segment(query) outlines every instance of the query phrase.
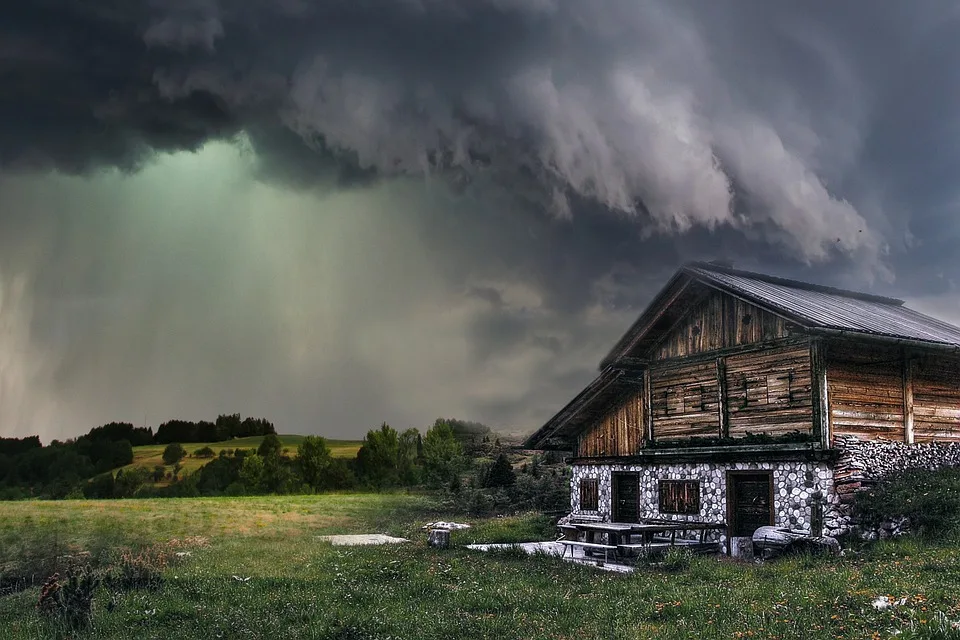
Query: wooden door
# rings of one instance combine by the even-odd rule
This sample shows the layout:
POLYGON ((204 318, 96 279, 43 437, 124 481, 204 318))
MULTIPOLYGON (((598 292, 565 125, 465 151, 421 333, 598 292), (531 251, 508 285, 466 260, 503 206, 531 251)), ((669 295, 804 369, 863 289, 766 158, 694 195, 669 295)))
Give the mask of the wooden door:
POLYGON ((639 516, 638 500, 639 496, 639 475, 635 473, 614 473, 613 478, 613 522, 638 522, 639 516))
POLYGON ((728 537, 750 537, 758 527, 773 525, 774 521, 772 472, 729 472, 727 477, 728 505, 728 537))

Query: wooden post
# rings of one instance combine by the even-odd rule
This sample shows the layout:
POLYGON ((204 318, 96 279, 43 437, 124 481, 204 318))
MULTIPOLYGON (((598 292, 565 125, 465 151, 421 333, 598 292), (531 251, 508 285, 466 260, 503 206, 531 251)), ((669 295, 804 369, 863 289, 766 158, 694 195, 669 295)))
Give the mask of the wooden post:
POLYGON ((811 341, 811 387, 813 404, 812 409, 813 433, 823 448, 829 448, 831 443, 830 430, 830 407, 829 403, 826 358, 826 346, 821 340, 816 338, 811 341))
POLYGON ((446 529, 430 529, 428 535, 428 545, 435 548, 446 549, 450 547, 450 530, 446 529))
POLYGON ((909 352, 905 352, 903 362, 903 372, 904 424, 904 441, 911 445, 914 441, 914 393, 913 389, 914 367, 914 361, 909 352))
POLYGON ((719 356, 716 361, 717 369, 717 376, 719 427, 719 437, 725 437, 729 436, 729 417, 727 409, 727 392, 725 358, 719 356))
POLYGON ((644 416, 646 421, 645 427, 646 437, 649 443, 654 440, 653 425, 652 383, 651 385, 652 370, 649 366, 645 371, 643 376, 644 392, 644 400, 646 411, 644 416))

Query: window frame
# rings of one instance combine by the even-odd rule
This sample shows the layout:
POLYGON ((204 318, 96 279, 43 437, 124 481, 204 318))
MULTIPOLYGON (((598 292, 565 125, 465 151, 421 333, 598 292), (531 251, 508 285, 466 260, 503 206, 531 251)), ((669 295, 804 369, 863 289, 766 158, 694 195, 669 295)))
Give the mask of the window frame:
POLYGON ((682 515, 699 515, 701 504, 701 482, 697 479, 677 479, 659 479, 658 484, 658 504, 659 512, 663 514, 682 515), (686 504, 682 504, 676 488, 671 496, 667 492, 674 487, 690 487, 695 488, 692 501, 686 504))
POLYGON ((598 478, 592 477, 590 478, 582 478, 579 482, 578 488, 580 501, 579 506, 580 511, 599 511, 599 482, 598 478), (586 506, 592 504, 592 507, 586 506))

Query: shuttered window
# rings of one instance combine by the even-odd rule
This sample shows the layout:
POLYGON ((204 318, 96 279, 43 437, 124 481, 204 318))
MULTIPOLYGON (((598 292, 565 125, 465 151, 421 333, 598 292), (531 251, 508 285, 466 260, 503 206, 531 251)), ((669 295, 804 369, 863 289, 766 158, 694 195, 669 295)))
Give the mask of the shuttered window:
POLYGON ((594 478, 589 478, 580 480, 579 490, 580 494, 580 510, 593 511, 598 510, 598 481, 594 478))
POLYGON ((678 514, 698 514, 700 510, 700 483, 696 480, 659 480, 659 509, 661 513, 678 514))

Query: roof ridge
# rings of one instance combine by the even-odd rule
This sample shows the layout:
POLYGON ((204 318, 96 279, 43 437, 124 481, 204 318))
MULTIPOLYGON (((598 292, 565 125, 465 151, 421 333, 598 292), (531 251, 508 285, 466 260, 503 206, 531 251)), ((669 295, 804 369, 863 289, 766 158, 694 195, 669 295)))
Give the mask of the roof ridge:
POLYGON ((682 270, 695 273, 699 271, 716 272, 748 278, 788 287, 818 292, 883 304, 891 306, 902 307, 906 302, 900 299, 805 282, 767 274, 737 269, 721 264, 699 261, 685 263, 681 268, 682 270))

